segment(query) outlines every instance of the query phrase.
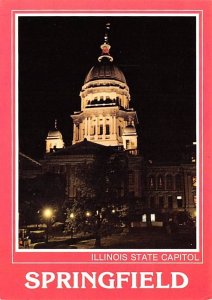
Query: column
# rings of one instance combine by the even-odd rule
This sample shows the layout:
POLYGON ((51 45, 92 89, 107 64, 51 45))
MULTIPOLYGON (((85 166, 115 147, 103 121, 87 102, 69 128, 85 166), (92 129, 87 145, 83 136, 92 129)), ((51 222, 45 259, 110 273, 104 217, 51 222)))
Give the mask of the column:
POLYGON ((114 119, 112 115, 111 117, 111 134, 113 137, 114 133, 114 119))
POLYGON ((85 138, 87 138, 87 122, 88 124, 87 120, 87 116, 84 120, 85 134, 85 138))
POLYGON ((114 121, 114 134, 117 135, 117 121, 116 116, 113 117, 114 121))
POLYGON ((91 127, 90 122, 90 117, 88 117, 88 132, 87 132, 89 140, 90 140, 90 125, 91 127))
POLYGON ((80 124, 76 125, 76 141, 79 141, 79 125, 80 124))
POLYGON ((110 133, 111 137, 112 137, 114 129, 113 126, 113 118, 114 117, 110 116, 110 133))
POLYGON ((79 123, 78 128, 78 138, 79 142, 81 139, 81 125, 80 127, 81 123, 79 123))
POLYGON ((103 136, 102 137, 104 141, 106 137, 105 138, 106 130, 106 116, 103 116, 103 136))
POLYGON ((76 139, 76 124, 74 122, 73 135, 73 145, 75 143, 76 139))
POLYGON ((95 125, 96 129, 95 127, 95 140, 98 140, 98 118, 96 115, 96 120, 95 125))

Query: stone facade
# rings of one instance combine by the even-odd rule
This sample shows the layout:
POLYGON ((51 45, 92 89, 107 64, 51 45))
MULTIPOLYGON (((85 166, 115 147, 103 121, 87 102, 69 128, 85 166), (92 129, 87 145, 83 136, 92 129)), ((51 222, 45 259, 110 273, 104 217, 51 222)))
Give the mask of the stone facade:
POLYGON ((144 186, 143 199, 146 208, 157 214, 164 213, 171 213, 177 211, 182 211, 187 210, 194 217, 196 213, 196 165, 191 163, 189 164, 155 165, 149 165, 145 167, 145 179, 144 186))

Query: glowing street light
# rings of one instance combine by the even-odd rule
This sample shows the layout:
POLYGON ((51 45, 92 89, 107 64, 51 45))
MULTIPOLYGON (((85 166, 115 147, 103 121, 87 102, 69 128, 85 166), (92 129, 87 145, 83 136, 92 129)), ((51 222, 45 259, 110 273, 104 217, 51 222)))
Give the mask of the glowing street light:
POLYGON ((46 208, 45 210, 44 208, 43 214, 45 218, 50 219, 52 217, 53 213, 52 209, 48 208, 46 208))
POLYGON ((75 217, 74 213, 71 213, 70 216, 71 219, 74 219, 75 217))
POLYGON ((91 216, 91 212, 88 211, 85 213, 86 217, 90 217, 91 216))
POLYGON ((53 210, 50 208, 46 208, 45 210, 44 208, 43 215, 46 219, 46 226, 47 224, 46 231, 46 243, 48 243, 49 228, 49 224, 51 219, 53 215, 53 210))

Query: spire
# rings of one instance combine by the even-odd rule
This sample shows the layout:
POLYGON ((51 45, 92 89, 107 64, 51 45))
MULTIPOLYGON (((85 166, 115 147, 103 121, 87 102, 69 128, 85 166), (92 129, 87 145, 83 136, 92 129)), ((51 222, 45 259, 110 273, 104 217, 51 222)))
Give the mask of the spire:
POLYGON ((58 130, 57 125, 57 119, 55 119, 54 122, 54 130, 52 127, 49 131, 46 140, 46 153, 53 152, 57 149, 61 149, 64 148, 64 144, 62 135, 60 131, 58 130))
POLYGON ((104 43, 99 47, 103 50, 102 51, 101 56, 99 56, 98 60, 101 62, 103 58, 107 58, 108 59, 112 62, 113 61, 113 57, 111 56, 109 52, 111 47, 109 43, 108 32, 109 34, 110 27, 110 23, 107 23, 105 27, 104 43))
POLYGON ((57 131, 57 119, 55 119, 55 128, 57 131))
POLYGON ((108 35, 110 28, 110 23, 107 23, 106 25, 105 32, 104 41, 106 44, 110 44, 108 42, 108 35))

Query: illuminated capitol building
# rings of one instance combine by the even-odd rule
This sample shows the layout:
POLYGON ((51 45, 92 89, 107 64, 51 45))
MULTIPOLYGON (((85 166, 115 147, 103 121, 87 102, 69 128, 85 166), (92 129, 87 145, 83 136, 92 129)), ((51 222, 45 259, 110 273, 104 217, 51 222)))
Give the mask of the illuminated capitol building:
MULTIPOLYGON (((131 150, 135 155, 137 148, 137 135, 135 126, 138 124, 136 113, 130 106, 130 97, 129 88, 123 73, 113 62, 113 58, 110 54, 110 47, 107 36, 105 36, 105 41, 101 46, 102 53, 99 57, 96 65, 91 68, 86 77, 80 93, 81 101, 81 111, 75 113, 71 116, 73 120, 73 145, 77 143, 81 142, 85 139, 94 143, 106 146, 120 147, 126 150, 131 150)), ((54 132, 50 132, 47 138, 46 145, 46 151, 47 153, 55 149, 63 148, 62 134, 57 130, 54 132)))
MULTIPOLYGON (((122 187, 119 191, 119 196, 128 198, 132 201, 138 221, 144 221, 144 216, 149 213, 152 217, 152 221, 160 220, 163 213, 186 210, 193 216, 195 216, 196 203, 196 174, 195 153, 192 153, 188 160, 182 163, 156 164, 150 161, 145 161, 142 155, 142 149, 138 149, 138 136, 136 128, 140 126, 136 112, 130 105, 130 93, 125 76, 121 70, 114 64, 114 59, 110 53, 111 47, 106 33, 101 47, 101 51, 96 63, 90 70, 85 77, 80 93, 81 103, 81 107, 79 111, 75 111, 71 116, 73 123, 73 138, 72 145, 66 147, 64 142, 62 133, 59 131, 56 120, 54 129, 50 130, 46 138, 46 153, 44 159, 39 162, 43 174, 47 172, 64 175, 66 179, 65 196, 65 203, 70 206, 74 198, 84 196, 81 192, 77 172, 82 172, 86 165, 94 161, 98 155, 102 155, 106 154, 107 159, 119 156, 125 161, 124 173, 122 187)), ((28 176, 26 171, 22 170, 22 176, 28 176)), ((22 160, 28 160, 23 155, 22 160)), ((31 163, 33 170, 33 160, 31 163)))

